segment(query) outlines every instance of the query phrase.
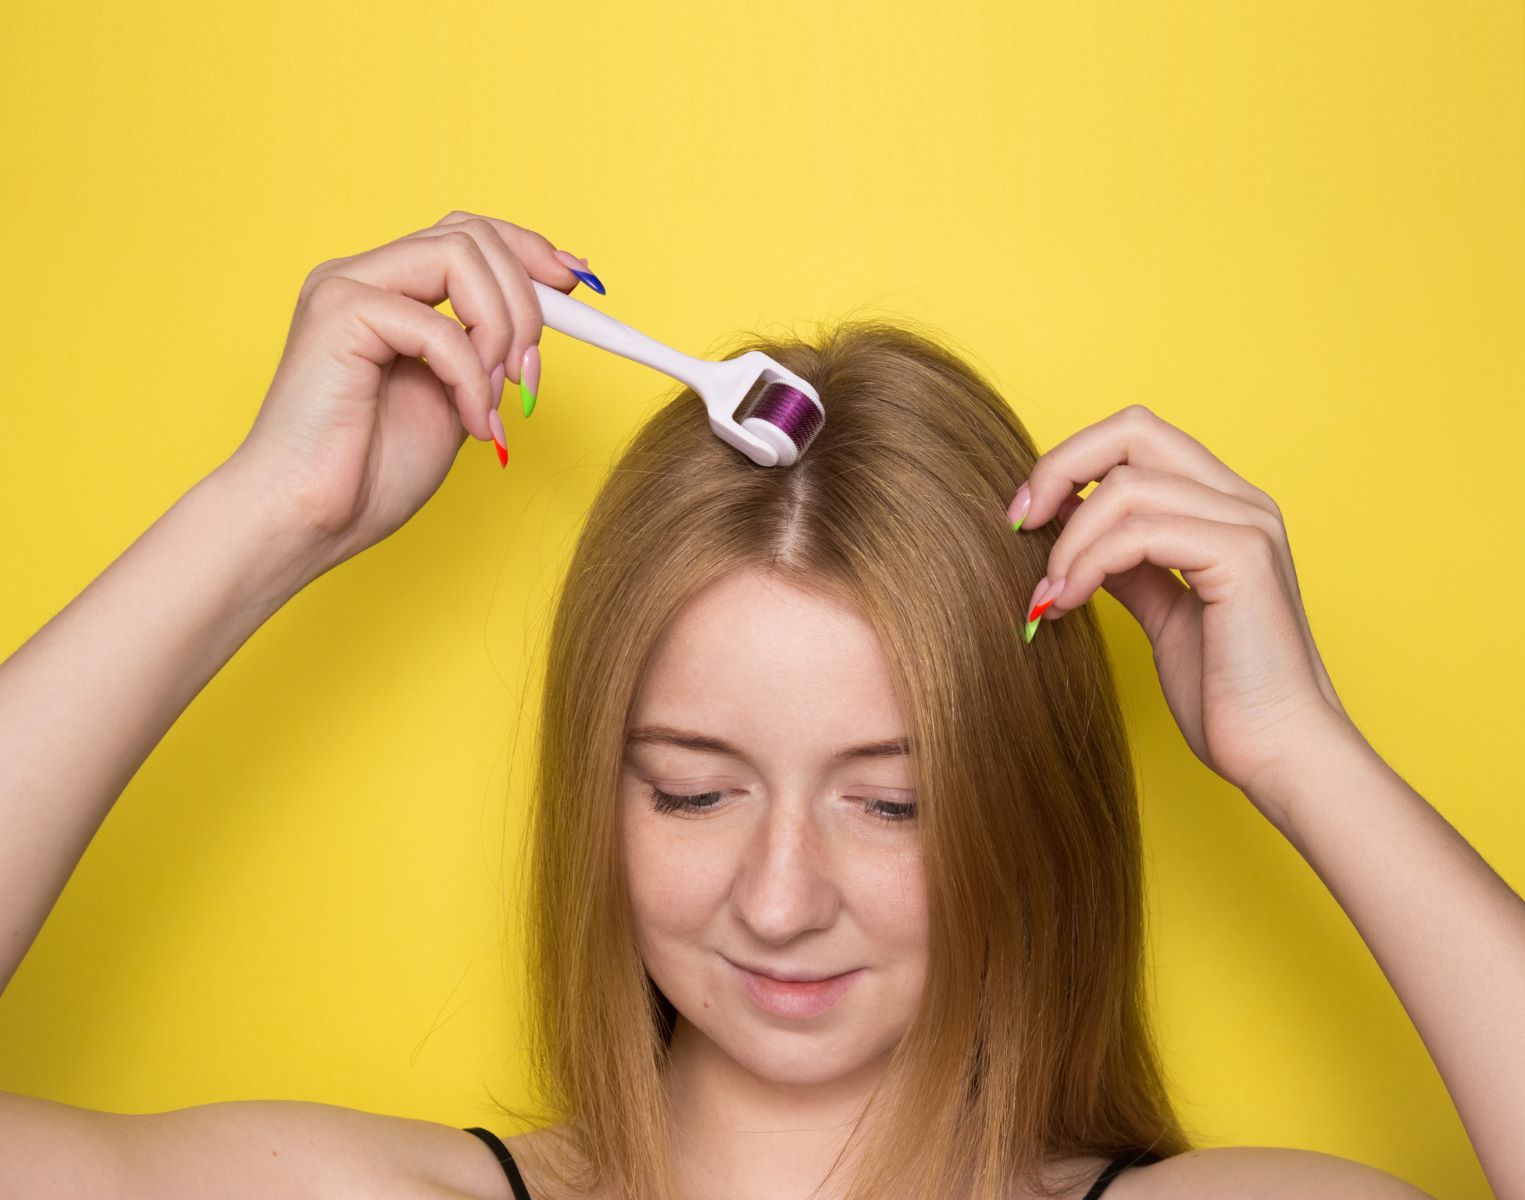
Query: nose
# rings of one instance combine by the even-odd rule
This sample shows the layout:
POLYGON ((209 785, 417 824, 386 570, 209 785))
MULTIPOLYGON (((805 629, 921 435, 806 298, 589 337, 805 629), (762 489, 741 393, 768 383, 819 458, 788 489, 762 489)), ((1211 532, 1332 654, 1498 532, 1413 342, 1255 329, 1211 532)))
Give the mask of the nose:
POLYGON ((745 848, 732 891, 733 902, 739 918, 758 939, 771 945, 782 945, 810 930, 829 928, 836 919, 842 898, 833 877, 831 850, 809 797, 775 798, 745 848))

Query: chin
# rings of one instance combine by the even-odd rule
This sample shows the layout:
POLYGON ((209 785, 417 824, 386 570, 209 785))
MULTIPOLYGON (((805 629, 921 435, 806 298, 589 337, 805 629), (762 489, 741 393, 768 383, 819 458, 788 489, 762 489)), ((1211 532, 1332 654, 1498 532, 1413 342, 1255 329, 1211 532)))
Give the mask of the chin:
POLYGON ((847 1077, 877 1061, 885 1051, 878 1044, 885 1031, 860 1028, 856 1022, 835 1022, 814 1027, 782 1027, 770 1018, 739 1010, 735 1005, 703 1010, 703 1022, 713 1028, 694 1022, 697 1028, 731 1059, 755 1076, 770 1083, 803 1087, 831 1083, 847 1077))

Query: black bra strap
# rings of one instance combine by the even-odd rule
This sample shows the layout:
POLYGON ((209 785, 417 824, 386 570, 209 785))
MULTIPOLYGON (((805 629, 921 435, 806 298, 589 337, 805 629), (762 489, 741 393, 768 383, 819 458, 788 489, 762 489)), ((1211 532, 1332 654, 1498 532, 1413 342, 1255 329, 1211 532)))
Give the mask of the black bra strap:
POLYGON ((1126 1151, 1114 1157, 1102 1171, 1082 1200, 1099 1200, 1103 1192, 1116 1176, 1129 1166, 1144 1165, 1161 1161, 1161 1157, 1148 1149, 1140 1151, 1126 1151))
POLYGON ((496 1135, 484 1128, 473 1127, 465 1129, 466 1132, 476 1135, 493 1150, 504 1170, 516 1200, 532 1200, 512 1155, 506 1146, 496 1135))

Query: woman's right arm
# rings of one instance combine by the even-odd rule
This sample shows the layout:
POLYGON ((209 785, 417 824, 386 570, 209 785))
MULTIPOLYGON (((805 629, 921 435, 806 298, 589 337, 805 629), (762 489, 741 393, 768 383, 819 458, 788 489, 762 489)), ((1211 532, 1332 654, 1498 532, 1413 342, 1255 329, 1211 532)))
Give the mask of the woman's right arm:
MULTIPOLYGON (((453 212, 437 224, 358 255, 323 262, 303 284, 276 376, 244 444, 183 496, 72 601, 0 665, 0 992, 8 984, 96 830, 143 761, 195 695, 257 628, 307 583, 400 527, 438 489, 467 434, 494 439, 497 402, 542 332, 531 278, 569 292, 578 279, 546 238, 507 222, 453 212), (432 307, 448 298, 458 321, 432 307)), ((0 1194, 77 1194, 62 1181, 85 1168, 97 1192, 135 1160, 124 1150, 152 1129, 161 1140, 185 1129, 215 1128, 222 1105, 128 1118, 0 1093, 0 1194)), ((276 1122, 335 1110, 309 1105, 260 1109, 276 1122)), ((158 1196, 177 1196, 172 1160, 156 1178, 158 1196)))
POLYGON ((0 992, 12 977, 93 835, 140 765, 189 702, 254 631, 306 582, 302 548, 264 513, 255 481, 242 476, 235 457, 196 484, 74 599, 0 666, 0 882, 0 992))
POLYGON ((88 843, 118 795, 181 711, 249 636, 307 582, 396 530, 438 489, 467 434, 496 441, 493 423, 505 378, 516 380, 526 352, 538 344, 543 324, 531 277, 569 292, 578 280, 545 237, 504 221, 453 212, 436 224, 366 252, 321 263, 304 281, 275 379, 245 440, 225 462, 183 496, 75 599, 0 666, 0 991, 4 990, 88 843), (458 321, 432 307, 448 298, 458 321))

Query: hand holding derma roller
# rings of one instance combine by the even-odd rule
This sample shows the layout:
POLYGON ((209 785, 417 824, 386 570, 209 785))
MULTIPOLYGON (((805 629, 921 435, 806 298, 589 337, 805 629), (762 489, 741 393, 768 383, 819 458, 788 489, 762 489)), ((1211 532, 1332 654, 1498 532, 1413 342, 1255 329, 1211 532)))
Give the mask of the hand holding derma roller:
POLYGON ((683 354, 566 295, 580 280, 602 287, 584 261, 556 248, 540 234, 499 219, 454 212, 440 222, 360 254, 328 260, 310 272, 300 291, 285 351, 253 427, 226 466, 247 473, 280 524, 299 530, 312 547, 312 570, 321 573, 398 529, 439 488, 467 434, 496 444, 500 465, 507 462, 506 438, 498 408, 506 380, 524 381, 528 416, 539 374, 538 343, 545 325, 672 375, 702 396, 715 434, 762 466, 792 466, 819 429, 825 417, 816 389, 760 352, 712 363, 683 354), (734 414, 759 378, 766 383, 740 422, 734 414), (458 321, 433 307, 448 298, 458 321))
POLYGON ((265 509, 260 515, 291 535, 296 570, 318 575, 396 531, 439 489, 466 436, 503 444, 499 408, 505 381, 523 379, 534 388, 543 323, 535 286, 569 292, 587 273, 581 260, 558 250, 540 234, 505 221, 454 212, 430 226, 363 252, 319 263, 301 285, 283 356, 251 429, 220 471, 239 477, 265 509), (448 299, 456 319, 433 307, 448 299))
POLYGON ((714 433, 761 465, 792 465, 823 423, 823 410, 812 386, 758 352, 714 364, 682 354, 565 295, 582 280, 602 288, 582 260, 556 248, 540 234, 503 220, 453 212, 440 222, 360 254, 328 260, 311 271, 301 289, 284 353, 254 425, 224 467, 247 478, 277 525, 298 533, 302 574, 313 578, 394 532, 439 488, 467 434, 496 444, 500 464, 507 465, 506 439, 498 408, 506 380, 523 380, 528 414, 539 373, 538 343, 545 325, 663 371, 691 386, 703 397, 714 433), (740 422, 733 414, 759 378, 767 383, 740 422), (433 307, 448 299, 458 320, 433 307))

